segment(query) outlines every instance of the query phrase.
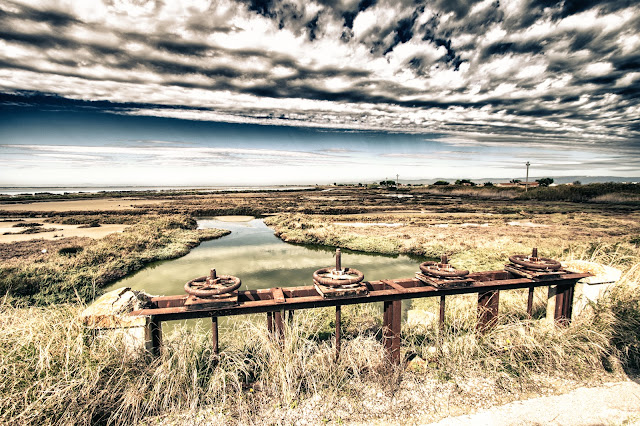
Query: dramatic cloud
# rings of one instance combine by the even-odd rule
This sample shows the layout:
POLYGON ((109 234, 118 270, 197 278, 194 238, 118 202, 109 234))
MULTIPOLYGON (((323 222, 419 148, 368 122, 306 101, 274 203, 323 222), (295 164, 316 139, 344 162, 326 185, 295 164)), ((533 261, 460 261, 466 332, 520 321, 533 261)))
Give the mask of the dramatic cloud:
MULTIPOLYGON (((29 106, 42 109, 81 108, 128 115, 170 117, 192 120, 448 135, 453 145, 521 144, 597 150, 600 145, 611 155, 616 151, 636 157, 640 143, 640 4, 631 1, 515 0, 511 1, 309 0, 69 1, 5 1, 0 4, 0 105, 29 106)), ((229 152, 214 155, 243 155, 229 152)), ((81 155, 108 155, 104 152, 81 155)))

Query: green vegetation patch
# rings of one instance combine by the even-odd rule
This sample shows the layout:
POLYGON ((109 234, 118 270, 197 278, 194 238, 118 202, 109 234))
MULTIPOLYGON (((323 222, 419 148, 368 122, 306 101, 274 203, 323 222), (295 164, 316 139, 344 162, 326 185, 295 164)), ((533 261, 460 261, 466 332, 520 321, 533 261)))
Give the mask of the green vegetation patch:
POLYGON ((39 227, 43 225, 41 223, 33 222, 21 222, 13 225, 13 227, 39 227))
POLYGON ((634 204, 640 204, 640 185, 636 184, 614 183, 594 183, 585 185, 560 185, 553 187, 539 187, 520 194, 518 199, 530 199, 542 201, 555 201, 584 202, 634 204))
MULTIPOLYGON (((196 230, 196 220, 187 216, 176 215, 172 216, 144 218, 138 223, 127 228, 121 233, 115 233, 98 240, 85 239, 82 246, 76 246, 73 253, 69 249, 47 250, 48 242, 41 241, 42 251, 33 253, 28 262, 23 259, 9 258, 0 263, 0 294, 8 296, 8 300, 17 304, 42 305, 79 300, 85 302, 90 301, 99 293, 101 288, 141 268, 149 262, 180 257, 202 241, 226 235, 229 231, 213 229, 209 230, 196 230)), ((3 251, 11 252, 13 248, 10 243, 3 251)), ((17 247, 21 243, 13 243, 18 251, 17 247)))
POLYGON ((79 215, 75 214, 68 216, 57 215, 47 218, 45 222, 67 225, 89 225, 88 228, 96 224, 134 224, 140 222, 140 216, 131 214, 106 214, 98 212, 94 214, 83 214, 79 215))
POLYGON ((53 228, 44 228, 39 224, 34 224, 36 225, 28 226, 22 226, 22 231, 16 232, 4 232, 3 235, 22 234, 35 234, 40 233, 57 231, 59 229, 53 228))

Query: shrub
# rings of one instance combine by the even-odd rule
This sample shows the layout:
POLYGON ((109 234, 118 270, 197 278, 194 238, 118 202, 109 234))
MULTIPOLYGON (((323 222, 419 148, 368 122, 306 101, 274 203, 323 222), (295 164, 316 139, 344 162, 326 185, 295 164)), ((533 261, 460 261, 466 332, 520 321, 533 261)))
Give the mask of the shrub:
POLYGON ((65 247, 58 250, 58 254, 64 256, 70 256, 75 255, 80 252, 83 251, 83 247, 71 246, 73 247, 65 247))

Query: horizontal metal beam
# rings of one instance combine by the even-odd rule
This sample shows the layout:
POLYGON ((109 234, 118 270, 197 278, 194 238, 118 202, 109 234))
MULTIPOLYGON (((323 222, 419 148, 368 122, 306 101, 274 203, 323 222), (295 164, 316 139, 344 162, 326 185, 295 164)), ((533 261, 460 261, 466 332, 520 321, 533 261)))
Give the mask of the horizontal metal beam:
POLYGON ((160 321, 229 316, 325 307, 344 305, 396 301, 418 298, 488 292, 545 286, 574 284, 580 279, 591 275, 587 274, 568 273, 561 275, 561 279, 535 280, 527 278, 518 278, 506 271, 488 271, 469 274, 469 278, 476 281, 470 285, 465 287, 437 288, 423 283, 415 278, 365 282, 369 295, 340 298, 325 298, 319 295, 313 286, 283 287, 279 290, 269 289, 251 290, 238 292, 238 305, 219 307, 198 307, 197 305, 185 306, 187 295, 152 297, 153 307, 132 312, 131 315, 150 315, 160 321))

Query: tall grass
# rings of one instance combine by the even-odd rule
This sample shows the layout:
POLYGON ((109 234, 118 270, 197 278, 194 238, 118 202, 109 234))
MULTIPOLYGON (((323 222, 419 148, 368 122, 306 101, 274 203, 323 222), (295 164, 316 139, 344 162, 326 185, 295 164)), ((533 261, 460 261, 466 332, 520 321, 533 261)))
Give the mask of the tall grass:
MULTIPOLYGON (((509 394, 543 385, 546 377, 588 381, 619 370, 618 365, 630 370, 640 367, 640 292, 637 287, 638 265, 628 270, 619 288, 568 327, 555 327, 543 321, 523 320, 517 312, 504 312, 496 326, 485 335, 476 333, 475 298, 447 304, 447 319, 444 330, 440 331, 435 321, 403 326, 403 360, 418 356, 425 361, 422 370, 403 371, 389 368, 384 359, 380 335, 379 313, 372 307, 343 306, 343 348, 336 362, 333 340, 333 311, 329 309, 298 311, 292 323, 287 325, 282 343, 268 336, 263 318, 233 319, 221 332, 221 355, 212 354, 209 330, 202 322, 193 329, 178 325, 165 335, 165 347, 160 357, 152 358, 142 352, 133 357, 117 334, 94 337, 76 320, 79 306, 17 308, 4 303, 0 309, 0 422, 10 424, 136 424, 150 416, 175 417, 177 413, 192 420, 202 415, 219 423, 245 424, 278 421, 277 412, 296 412, 296 408, 315 398, 356 407, 371 396, 371 389, 388 389, 392 394, 403 380, 412 384, 414 392, 434 381, 460 383, 479 378, 493 384, 494 391, 509 394)), ((291 418, 302 418, 310 413, 300 411, 291 418)), ((359 420, 368 414, 359 410, 359 420)))
POLYGON ((78 308, 70 305, 44 308, 16 308, 5 304, 0 307, 0 372, 3 376, 0 386, 0 422, 18 424, 135 424, 147 416, 181 412, 194 412, 207 406, 223 414, 228 421, 246 424, 261 411, 275 404, 288 406, 310 395, 361 389, 367 380, 375 380, 383 361, 379 343, 372 336, 360 335, 345 343, 339 361, 335 362, 335 350, 331 342, 317 339, 324 322, 322 315, 299 313, 291 326, 287 327, 283 344, 268 338, 264 324, 249 320, 237 321, 233 330, 225 330, 220 358, 211 352, 210 335, 199 324, 195 330, 178 326, 166 337, 164 349, 160 357, 153 359, 143 354, 131 356, 116 333, 93 339, 76 318, 78 308))
POLYGON ((580 380, 603 374, 606 370, 603 361, 609 358, 612 353, 610 325, 608 321, 596 320, 592 317, 575 320, 569 327, 555 327, 544 321, 520 319, 520 315, 502 314, 496 325, 485 334, 476 333, 476 309, 454 304, 447 312, 448 319, 443 330, 439 331, 436 323, 406 329, 406 338, 409 350, 424 359, 432 370, 442 377, 457 380, 475 376, 494 377, 519 388, 535 385, 535 378, 539 376, 568 377, 580 380))
POLYGON ((427 187, 419 187, 414 189, 413 192, 438 195, 442 194, 443 195, 472 198, 494 200, 511 200, 517 198, 523 190, 520 188, 504 188, 496 186, 462 186, 458 185, 436 186, 432 185, 427 187))
POLYGON ((618 252, 610 255, 620 261, 622 254, 636 256, 632 236, 640 232, 638 222, 628 215, 615 216, 595 213, 570 215, 556 214, 541 216, 529 216, 525 212, 508 216, 502 215, 489 216, 480 214, 462 216, 453 214, 432 214, 424 215, 407 213, 393 216, 382 214, 337 217, 322 215, 282 214, 265 219, 265 223, 273 228, 278 237, 288 242, 318 244, 341 247, 359 251, 389 254, 407 254, 437 259, 445 252, 456 267, 475 271, 497 268, 501 270, 509 255, 530 252, 532 247, 538 247, 543 256, 561 258, 595 249, 605 245, 616 245, 618 252), (335 223, 344 221, 401 223, 400 227, 344 227, 335 223), (509 225, 515 223, 535 221, 536 228, 509 225), (476 227, 464 226, 471 224, 476 227))
MULTIPOLYGON (((165 335, 165 347, 160 357, 152 358, 142 353, 132 356, 116 333, 94 338, 76 319, 79 309, 75 306, 16 308, 5 303, 0 308, 0 423, 12 424, 136 424, 151 416, 188 419, 204 416, 217 422, 245 424, 277 421, 282 412, 295 412, 287 418, 302 418, 311 414, 296 409, 315 399, 357 407, 371 395, 370 389, 382 389, 394 393, 403 381, 411 384, 414 393, 435 382, 462 384, 479 379, 492 383, 493 391, 507 395, 525 390, 534 390, 557 377, 588 381, 620 370, 616 367, 638 368, 640 319, 637 310, 640 294, 622 288, 568 327, 555 327, 543 321, 523 320, 507 312, 490 332, 483 335, 476 332, 475 310, 462 303, 449 303, 445 329, 440 332, 435 321, 403 327, 403 359, 407 361, 416 355, 425 361, 422 370, 405 371, 389 368, 383 356, 379 322, 371 324, 372 308, 343 307, 346 331, 340 356, 336 362, 332 334, 331 310, 298 311, 292 324, 287 325, 282 343, 268 336, 263 318, 234 319, 221 333, 221 355, 212 354, 209 330, 201 322, 193 329, 178 325, 165 335), (359 331, 355 324, 368 324, 367 331, 359 331)), ((357 419, 367 418, 367 413, 356 408, 357 419)))

